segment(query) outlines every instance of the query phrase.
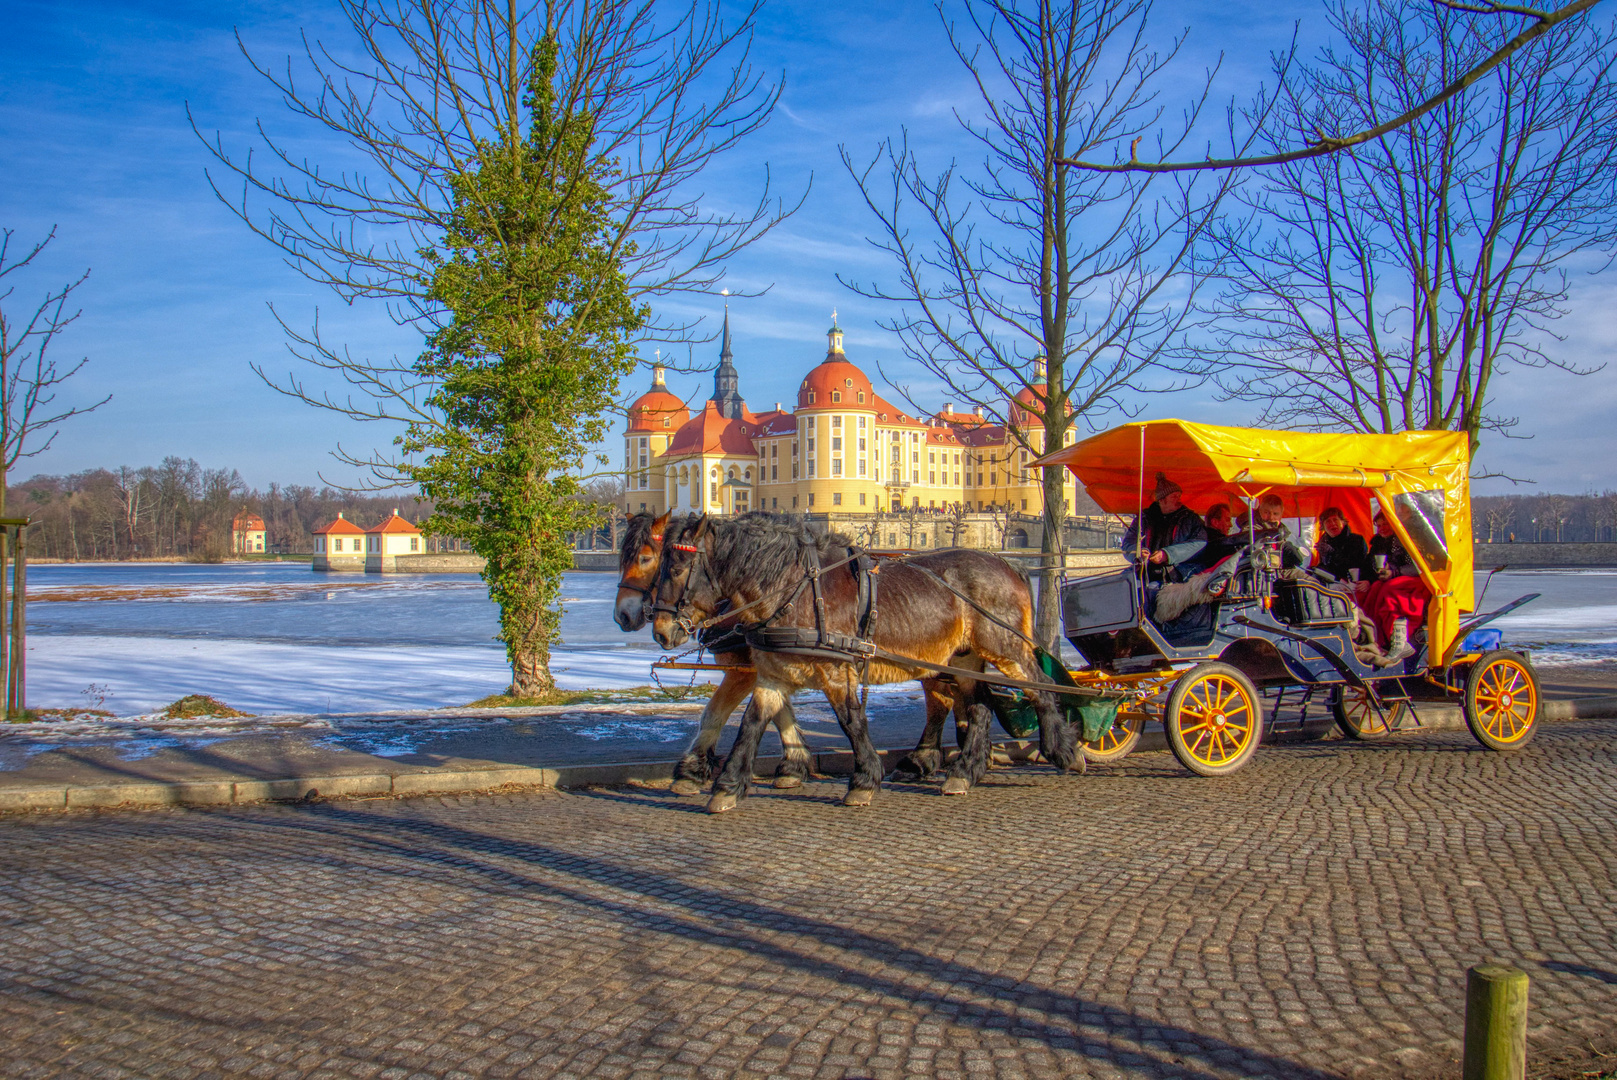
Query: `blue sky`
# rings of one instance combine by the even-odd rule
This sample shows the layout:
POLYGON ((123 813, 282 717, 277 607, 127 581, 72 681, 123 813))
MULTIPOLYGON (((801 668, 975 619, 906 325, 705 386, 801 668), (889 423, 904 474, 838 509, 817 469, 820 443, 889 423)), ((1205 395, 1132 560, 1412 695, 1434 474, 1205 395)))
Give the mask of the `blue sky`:
MULTIPOLYGON (((393 432, 342 420, 273 393, 248 366, 292 367, 268 304, 299 325, 319 312, 325 330, 373 354, 413 355, 421 345, 370 307, 345 308, 288 268, 215 199, 203 176, 210 159, 187 125, 185 106, 234 148, 246 148, 255 118, 286 128, 285 112, 235 50, 234 29, 264 58, 296 50, 299 31, 334 40, 341 36, 331 5, 312 3, 31 3, 7 0, 0 54, 0 223, 33 240, 55 224, 60 235, 32 288, 92 269, 78 297, 85 314, 59 347, 91 362, 67 396, 115 395, 97 414, 70 422, 51 451, 20 467, 23 474, 154 463, 171 453, 238 469, 251 485, 353 480, 327 453, 339 440, 354 449, 387 443, 393 432)), ((767 130, 705 178, 711 197, 746 199, 766 162, 783 191, 813 185, 803 211, 732 265, 732 285, 768 293, 735 302, 731 314, 743 393, 755 409, 790 400, 801 374, 822 356, 830 311, 838 309, 852 358, 875 375, 877 366, 934 406, 949 396, 909 367, 875 321, 890 312, 847 291, 836 277, 881 278, 890 269, 865 241, 872 225, 836 155, 840 143, 861 158, 902 127, 937 160, 960 149, 950 110, 972 103, 972 91, 947 51, 937 17, 925 3, 773 2, 764 13, 755 58, 787 79, 780 112, 767 130)), ((1607 419, 1617 405, 1617 370, 1580 379, 1554 372, 1513 372, 1503 392, 1534 440, 1489 443, 1484 463, 1557 491, 1617 486, 1607 419)), ((1263 78, 1267 49, 1285 46, 1294 18, 1317 28, 1317 4, 1160 3, 1153 23, 1165 36, 1191 26, 1186 73, 1224 54, 1223 92, 1242 95, 1263 78)), ((1610 272, 1578 278, 1561 354, 1586 363, 1604 363, 1617 323, 1617 278, 1610 272)), ((1146 401, 1146 414, 1240 423, 1241 412, 1194 393, 1146 401)), ((705 398, 705 379, 679 374, 674 390, 705 398)), ((304 146, 316 158, 334 149, 313 140, 304 146)))

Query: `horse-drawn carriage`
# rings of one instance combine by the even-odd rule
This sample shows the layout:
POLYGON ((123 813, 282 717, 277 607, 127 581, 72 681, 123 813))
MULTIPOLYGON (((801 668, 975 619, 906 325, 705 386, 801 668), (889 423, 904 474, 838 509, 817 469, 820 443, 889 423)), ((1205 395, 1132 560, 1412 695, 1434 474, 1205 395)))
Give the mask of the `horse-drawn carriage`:
POLYGON ((1062 772, 1124 756, 1137 745, 1146 722, 1160 721, 1177 760, 1200 776, 1226 775, 1247 763, 1283 704, 1306 718, 1310 708, 1328 708, 1351 738, 1372 738, 1398 729, 1423 697, 1459 697, 1472 734, 1491 750, 1526 746, 1536 728, 1540 695, 1529 660, 1476 632, 1533 596, 1474 617, 1467 437, 1442 431, 1389 435, 1299 434, 1159 421, 1125 425, 1052 453, 1038 463, 1068 465, 1103 510, 1131 516, 1145 503, 1145 476, 1171 472, 1189 508, 1203 512, 1213 502, 1280 497, 1286 517, 1311 518, 1333 506, 1364 536, 1378 507, 1430 595, 1424 622, 1409 635, 1413 653, 1388 666, 1355 648, 1363 619, 1349 589, 1320 571, 1292 565, 1249 524, 1248 540, 1204 575, 1201 592, 1171 612, 1143 567, 1062 582, 1063 630, 1086 665, 1072 671, 1033 642, 1028 580, 994 556, 960 549, 876 561, 835 536, 817 535, 779 516, 637 520, 626 535, 616 619, 627 632, 653 620, 656 639, 668 647, 721 635, 713 666, 665 660, 655 667, 715 666, 726 674, 675 782, 692 793, 713 778, 712 812, 730 809, 746 790, 759 737, 769 721, 780 728, 785 754, 775 783, 793 787, 807 772, 809 759, 792 722, 790 697, 809 686, 824 691, 855 750, 856 767, 845 802, 864 806, 881 782, 881 766, 866 729, 860 684, 924 679, 928 709, 927 732, 898 770, 926 775, 944 763, 939 737, 952 700, 961 750, 947 765, 944 794, 964 793, 987 769, 989 716, 1018 738, 1038 732, 1042 756, 1062 772), (753 698, 731 756, 715 778, 710 753, 726 717, 750 692, 753 698))
MULTIPOLYGON (((1160 469, 1171 473, 1193 510, 1235 497, 1250 503, 1269 493, 1280 495, 1290 518, 1313 518, 1327 507, 1340 508, 1360 535, 1366 535, 1377 506, 1412 559, 1431 598, 1425 623, 1411 637, 1414 654, 1386 668, 1366 659, 1351 638, 1361 619, 1348 586, 1317 570, 1283 568, 1280 550, 1252 539, 1219 566, 1200 602, 1166 620, 1155 617, 1162 590, 1151 588, 1138 567, 1063 583, 1062 610, 1065 635, 1089 666, 1049 673, 1072 689, 1100 693, 1120 704, 1109 725, 1084 745, 1090 760, 1116 760, 1134 748, 1147 721, 1163 722, 1169 747, 1184 767, 1206 777, 1233 772, 1249 760, 1279 707, 1326 707, 1349 738, 1375 738, 1398 728, 1424 698, 1458 697, 1472 735, 1490 750, 1514 750, 1527 744, 1536 729, 1540 693, 1528 658, 1497 647, 1496 632, 1476 633, 1485 624, 1535 597, 1524 597, 1493 612, 1472 616, 1473 577, 1467 441, 1463 433, 1423 432, 1392 435, 1310 434, 1239 429, 1168 420, 1122 425, 1049 455, 1040 462, 1068 466, 1103 510, 1132 514, 1144 501, 1143 478, 1160 469)), ((1003 722, 1019 727, 1015 704, 1002 695, 996 705, 1003 722)))

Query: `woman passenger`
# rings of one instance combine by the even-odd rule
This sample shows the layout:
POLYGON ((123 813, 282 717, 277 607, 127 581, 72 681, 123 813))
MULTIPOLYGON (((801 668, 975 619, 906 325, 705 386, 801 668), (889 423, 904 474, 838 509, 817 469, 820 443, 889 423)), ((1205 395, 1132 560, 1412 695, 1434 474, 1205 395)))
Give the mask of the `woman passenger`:
POLYGON ((1360 604, 1376 626, 1378 641, 1387 656, 1382 666, 1390 666, 1414 654, 1415 650, 1409 642, 1410 628, 1424 621, 1431 594, 1420 578, 1419 568, 1394 533, 1383 512, 1377 510, 1374 521, 1376 534, 1371 540, 1368 548, 1374 575, 1360 604))
POLYGON ((1324 509, 1319 516, 1320 535, 1316 542, 1312 565, 1329 573, 1340 582, 1357 581, 1369 577, 1369 555, 1365 540, 1349 528, 1342 510, 1335 506, 1324 509))

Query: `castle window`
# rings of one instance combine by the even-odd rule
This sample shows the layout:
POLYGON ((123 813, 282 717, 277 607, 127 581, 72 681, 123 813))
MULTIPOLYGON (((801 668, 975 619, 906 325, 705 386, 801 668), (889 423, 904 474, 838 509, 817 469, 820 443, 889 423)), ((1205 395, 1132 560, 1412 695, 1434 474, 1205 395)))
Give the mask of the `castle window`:
POLYGON ((771 451, 770 456, 773 458, 778 458, 778 454, 779 444, 774 442, 771 446, 771 451))
POLYGON ((816 393, 813 391, 809 391, 807 397, 808 395, 808 404, 812 405, 815 404, 816 397, 816 393))
POLYGON ((958 472, 954 472, 954 484, 961 484, 961 474, 958 472))
POLYGON ((799 478, 799 466, 795 462, 792 467, 792 477, 794 480, 799 478))
POLYGON ((844 383, 845 386, 851 388, 853 385, 853 380, 850 378, 845 378, 844 383))
POLYGON ((664 417, 662 421, 662 426, 665 428, 669 428, 671 425, 671 419, 668 417, 664 417))
POLYGON ((838 458, 833 458, 831 463, 833 476, 838 476, 842 475, 842 459, 838 458))
POLYGON ((831 427, 839 430, 842 426, 842 417, 839 415, 833 415, 831 418, 831 427))
POLYGON ((857 395, 857 399, 858 403, 865 403, 865 394, 863 391, 859 391, 857 395))
POLYGON ((936 485, 936 475, 935 471, 929 471, 928 475, 929 477, 928 483, 932 485, 936 485))
POLYGON ((866 450, 866 439, 861 436, 858 440, 858 449, 863 454, 866 450))
POLYGON ((1028 508, 1028 499, 1021 499, 1021 509, 1025 512, 1028 508))
POLYGON ((798 497, 794 495, 792 498, 792 508, 796 509, 798 505, 798 497))
POLYGON ((773 481, 778 479, 778 466, 771 465, 771 480, 773 481))
POLYGON ((832 495, 833 501, 833 505, 840 506, 842 501, 840 492, 837 492, 832 495))
POLYGON ((859 493, 859 505, 863 506, 866 505, 866 493, 859 493))
POLYGON ((832 391, 830 396, 833 403, 840 403, 841 399, 841 395, 840 391, 832 391))
POLYGON ((410 537, 410 552, 416 552, 419 550, 419 538, 415 537, 410 537))
POLYGON ((842 451, 842 439, 839 435, 832 438, 832 451, 842 451))
POLYGON ((811 458, 808 462, 807 476, 810 478, 814 477, 816 473, 815 466, 815 461, 811 458))
POLYGON ((811 508, 814 504, 814 500, 815 498, 814 493, 810 492, 807 497, 807 505, 811 508))
POLYGON ((864 458, 860 458, 858 462, 858 475, 862 477, 866 476, 866 461, 864 458))

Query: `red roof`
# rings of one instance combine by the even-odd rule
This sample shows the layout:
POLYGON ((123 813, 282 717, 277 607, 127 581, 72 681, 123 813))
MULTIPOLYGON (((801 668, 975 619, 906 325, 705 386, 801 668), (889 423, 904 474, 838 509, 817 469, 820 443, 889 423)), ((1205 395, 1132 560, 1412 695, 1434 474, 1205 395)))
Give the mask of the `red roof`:
POLYGON ((832 352, 805 376, 800 386, 798 406, 802 408, 825 408, 832 405, 831 392, 836 391, 843 393, 840 405, 845 406, 862 404, 868 409, 875 411, 877 399, 871 382, 859 368, 848 361, 843 353, 832 352), (810 403, 809 394, 812 390, 817 396, 810 403), (858 396, 861 392, 865 395, 862 402, 858 396))
POLYGON ((718 410, 718 403, 710 400, 704 403, 703 410, 680 428, 671 441, 666 452, 669 457, 702 453, 717 453, 756 456, 756 449, 752 440, 754 435, 759 434, 763 425, 759 417, 744 409, 740 419, 725 418, 718 410))
POLYGON ((254 514, 244 511, 235 516, 232 522, 232 529, 237 532, 250 531, 264 531, 266 527, 262 518, 254 514))
POLYGON ((664 430, 663 419, 669 419, 671 427, 677 427, 685 423, 690 417, 690 411, 682 400, 665 389, 653 388, 635 401, 628 410, 629 425, 627 429, 629 433, 664 430))
POLYGON ((368 534, 396 534, 419 535, 421 530, 400 515, 395 508, 392 515, 376 526, 364 531, 368 534))
POLYGON ((338 517, 326 525, 313 530, 314 535, 330 534, 345 535, 364 535, 365 531, 346 519, 339 513, 338 517))

